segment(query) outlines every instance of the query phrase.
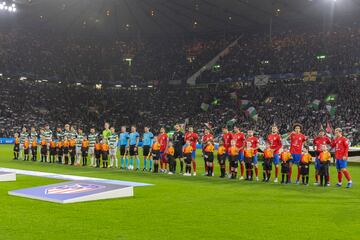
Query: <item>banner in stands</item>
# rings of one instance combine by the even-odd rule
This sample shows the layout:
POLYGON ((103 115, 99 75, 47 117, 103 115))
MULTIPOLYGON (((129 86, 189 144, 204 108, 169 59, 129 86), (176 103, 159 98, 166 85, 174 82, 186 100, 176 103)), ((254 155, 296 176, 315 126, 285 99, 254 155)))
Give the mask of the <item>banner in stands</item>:
POLYGON ((316 81, 318 73, 317 71, 314 71, 310 72, 304 72, 303 76, 303 80, 306 81, 316 81))
POLYGON ((254 84, 257 86, 267 85, 268 81, 269 83, 270 76, 268 75, 257 75, 256 77, 255 75, 254 84))
POLYGON ((285 80, 294 80, 313 81, 317 81, 315 80, 320 79, 325 80, 323 79, 334 77, 348 75, 352 77, 356 77, 360 76, 360 68, 356 69, 346 70, 340 72, 332 71, 320 71, 306 72, 290 73, 272 74, 268 75, 246 76, 242 76, 226 77, 218 80, 219 83, 231 83, 244 81, 247 82, 254 82, 259 81, 259 76, 268 76, 268 81, 285 80))

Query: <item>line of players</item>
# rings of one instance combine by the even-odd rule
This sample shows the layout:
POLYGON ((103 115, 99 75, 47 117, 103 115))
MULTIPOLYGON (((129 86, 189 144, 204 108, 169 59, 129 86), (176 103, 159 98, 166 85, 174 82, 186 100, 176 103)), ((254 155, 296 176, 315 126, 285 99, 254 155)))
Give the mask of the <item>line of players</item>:
MULTIPOLYGON (((296 184, 300 184, 300 176, 304 185, 308 185, 309 181, 309 169, 312 161, 312 157, 309 153, 309 148, 305 144, 308 138, 301 133, 302 128, 302 124, 293 124, 293 132, 289 133, 286 138, 290 141, 290 146, 282 146, 282 137, 279 135, 277 126, 272 126, 271 132, 266 138, 266 146, 263 152, 263 181, 269 182, 273 164, 275 167, 275 177, 274 182, 278 182, 279 171, 281 166, 281 183, 291 183, 293 165, 297 166, 296 184)), ((247 131, 247 136, 241 132, 239 127, 234 126, 234 132, 229 132, 225 126, 222 130, 222 138, 218 150, 218 159, 221 170, 221 177, 225 177, 226 173, 226 160, 229 159, 229 176, 234 179, 237 177, 238 164, 240 161, 240 180, 244 179, 249 180, 253 180, 253 170, 255 170, 255 180, 259 180, 258 156, 259 144, 259 139, 255 136, 252 130, 247 131), (246 178, 243 176, 246 172, 246 178)), ((352 182, 351 177, 347 169, 348 152, 349 146, 348 139, 343 136, 341 128, 336 128, 333 140, 327 137, 324 130, 320 128, 319 135, 314 138, 313 143, 315 150, 315 185, 326 186, 330 186, 330 179, 329 170, 331 158, 330 147, 335 151, 336 167, 338 174, 338 181, 337 186, 342 186, 342 176, 344 175, 348 182, 347 187, 352 187, 352 182)), ((211 160, 205 165, 209 171, 208 175, 210 176, 213 167, 212 160, 212 154, 206 150, 206 142, 213 137, 206 130, 203 138, 205 161, 209 154, 211 160)))
MULTIPOLYGON (((40 132, 41 162, 55 162, 74 165, 87 165, 87 159, 90 154, 90 165, 94 167, 100 167, 101 159, 103 168, 112 167, 119 168, 119 162, 117 158, 117 148, 120 147, 120 169, 140 170, 140 160, 138 154, 138 148, 140 136, 135 127, 131 126, 131 131, 127 132, 125 127, 121 127, 121 134, 117 134, 114 128, 105 123, 102 135, 96 133, 94 128, 90 129, 90 133, 86 136, 81 129, 76 130, 67 123, 63 130, 59 127, 54 135, 47 124, 40 132), (110 165, 107 164, 110 158, 110 165)), ((183 133, 181 126, 177 124, 171 140, 162 127, 156 137, 146 126, 142 137, 143 147, 143 171, 166 172, 170 174, 176 173, 177 159, 180 164, 180 173, 186 176, 196 176, 196 145, 200 137, 195 133, 193 128, 189 127, 187 132, 183 133)), ((275 177, 274 182, 278 182, 279 172, 281 166, 281 183, 291 183, 293 165, 298 166, 296 181, 298 185, 302 176, 302 184, 309 185, 309 170, 312 159, 308 147, 304 146, 307 140, 306 136, 301 133, 302 124, 294 124, 293 131, 286 136, 290 142, 290 148, 282 145, 282 138, 279 134, 277 126, 273 126, 271 132, 266 139, 266 147, 263 151, 263 181, 269 182, 273 164, 275 168, 275 177)), ((252 130, 248 130, 246 136, 236 125, 232 133, 224 126, 216 157, 220 166, 220 177, 224 178, 226 175, 233 179, 237 178, 238 166, 240 162, 240 180, 252 180, 255 172, 255 180, 259 181, 258 157, 259 153, 259 141, 252 130), (228 172, 225 166, 228 160, 228 172)), ((320 130, 313 143, 316 151, 315 164, 315 185, 330 186, 329 168, 331 157, 329 151, 330 147, 335 149, 336 166, 338 173, 338 186, 342 186, 342 175, 348 180, 347 187, 352 187, 352 181, 347 166, 348 150, 349 146, 348 141, 342 134, 341 129, 337 128, 335 132, 335 136, 332 141, 326 136, 324 130, 320 130)), ((24 152, 24 161, 29 160, 29 153, 31 149, 33 162, 37 160, 37 142, 38 134, 33 127, 29 134, 24 127, 19 136, 15 135, 14 159, 19 159, 24 152)), ((202 155, 204 159, 206 176, 214 176, 214 137, 206 128, 201 140, 202 146, 202 155)))

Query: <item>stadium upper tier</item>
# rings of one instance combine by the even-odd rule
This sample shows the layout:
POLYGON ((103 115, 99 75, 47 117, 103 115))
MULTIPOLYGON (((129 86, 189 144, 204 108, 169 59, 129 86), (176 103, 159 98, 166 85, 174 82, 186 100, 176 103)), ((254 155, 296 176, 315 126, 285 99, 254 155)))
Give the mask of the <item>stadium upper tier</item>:
MULTIPOLYGON (((0 32, 0 73, 29 77, 36 79, 46 79, 52 81, 73 82, 128 84, 146 85, 153 84, 157 85, 165 84, 171 81, 181 81, 185 83, 188 78, 200 69, 228 46, 237 36, 220 35, 210 38, 206 37, 195 39, 177 39, 171 38, 151 40, 117 41, 88 39, 62 36, 55 34, 48 36, 39 35, 35 33, 18 29, 14 29, 9 32, 0 32)), ((221 79, 230 77, 235 78, 265 74, 294 73, 313 71, 331 71, 340 72, 359 68, 360 62, 360 31, 358 25, 349 28, 335 27, 332 32, 301 33, 289 32, 274 34, 271 43, 267 35, 243 35, 236 44, 229 49, 209 70, 204 72, 197 81, 201 83, 217 82, 221 79)))

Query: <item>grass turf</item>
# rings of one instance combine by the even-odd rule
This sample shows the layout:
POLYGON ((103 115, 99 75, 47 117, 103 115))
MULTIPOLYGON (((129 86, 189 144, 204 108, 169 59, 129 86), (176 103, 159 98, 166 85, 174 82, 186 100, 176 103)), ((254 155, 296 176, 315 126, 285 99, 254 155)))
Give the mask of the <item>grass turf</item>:
MULTIPOLYGON (((195 177, 185 177, 178 175, 168 175, 123 171, 111 169, 99 169, 64 166, 55 164, 12 161, 12 146, 0 144, 0 167, 4 167, 115 179, 151 183, 155 186, 135 188, 135 197, 64 205, 11 196, 6 193, 11 190, 62 182, 59 180, 19 175, 16 182, 0 182, 0 239, 62 239, 117 239, 219 239, 223 238, 240 239, 358 239, 360 235, 360 189, 357 184, 360 180, 360 164, 350 164, 349 169, 355 183, 352 189, 335 188, 336 177, 335 168, 331 167, 332 186, 328 188, 311 186, 285 185, 270 183, 247 182, 199 176, 195 177)), ((198 154, 198 174, 203 173, 203 164, 198 154)), ((313 180, 313 165, 309 179, 313 180)))

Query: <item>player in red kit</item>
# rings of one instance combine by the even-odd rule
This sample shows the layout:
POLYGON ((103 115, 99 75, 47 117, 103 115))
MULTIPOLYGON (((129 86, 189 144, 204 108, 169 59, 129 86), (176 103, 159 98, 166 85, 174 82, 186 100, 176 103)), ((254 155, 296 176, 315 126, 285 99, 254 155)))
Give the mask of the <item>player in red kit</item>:
POLYGON ((160 161, 161 167, 160 172, 166 172, 167 170, 167 159, 166 154, 168 141, 168 137, 165 131, 165 128, 162 127, 160 130, 160 133, 157 138, 160 145, 160 150, 159 155, 160 153, 160 161))
MULTIPOLYGON (((331 145, 331 140, 325 135, 325 131, 322 129, 320 129, 319 134, 318 136, 314 138, 313 143, 313 145, 315 149, 315 185, 319 185, 319 177, 320 161, 319 157, 322 151, 323 147, 323 145, 331 145)), ((328 183, 330 183, 330 177, 328 174, 326 181, 328 183)))
POLYGON ((342 185, 342 174, 345 174, 344 175, 348 181, 347 186, 345 187, 349 188, 352 186, 352 182, 351 177, 347 169, 348 152, 349 148, 349 142, 347 138, 342 135, 342 131, 340 128, 336 128, 335 131, 335 137, 332 142, 331 145, 335 150, 336 166, 338 173, 338 181, 337 186, 341 187, 342 185))
MULTIPOLYGON (((231 141, 233 137, 233 134, 230 132, 229 132, 227 127, 223 127, 222 130, 222 140, 224 144, 222 145, 225 147, 226 151, 226 158, 230 159, 229 160, 229 178, 231 175, 231 169, 230 158, 228 158, 229 156, 228 151, 231 145, 231 141)), ((226 170, 226 167, 225 168, 226 170)))
POLYGON ((296 180, 296 184, 299 184, 300 173, 300 169, 299 164, 301 159, 302 151, 303 146, 306 140, 306 136, 301 133, 302 125, 296 122, 293 126, 294 131, 290 133, 288 137, 290 140, 290 152, 292 156, 292 160, 290 160, 289 169, 289 180, 291 184, 292 168, 293 164, 296 164, 298 168, 297 176, 296 180))
POLYGON ((267 140, 268 141, 270 145, 270 149, 272 149, 274 154, 273 156, 275 168, 275 177, 274 181, 275 183, 278 182, 279 167, 280 161, 280 156, 279 151, 282 147, 281 137, 278 133, 278 127, 275 125, 272 126, 271 134, 268 135, 267 140))
POLYGON ((194 176, 196 176, 196 163, 195 159, 196 155, 196 145, 199 138, 198 134, 195 133, 193 127, 189 127, 188 130, 188 131, 185 135, 185 141, 189 141, 193 149, 192 156, 193 175, 194 176))
POLYGON ((259 146, 259 140, 258 138, 254 136, 254 131, 252 130, 248 130, 247 133, 247 137, 245 141, 251 143, 251 149, 255 150, 254 151, 253 162, 255 169, 255 171, 256 181, 259 181, 258 172, 258 158, 257 154, 259 146))
MULTIPOLYGON (((203 154, 205 149, 205 148, 210 140, 212 141, 213 139, 214 138, 212 134, 211 134, 209 129, 205 129, 204 132, 204 134, 201 141, 202 142, 203 154)), ((208 167, 206 162, 204 158, 205 166, 205 175, 209 174, 208 173, 208 167)), ((214 172, 214 165, 212 165, 212 175, 214 172)))
POLYGON ((238 160, 240 163, 240 180, 243 180, 244 178, 245 167, 244 156, 245 138, 245 134, 241 132, 239 127, 238 126, 234 126, 234 132, 232 136, 233 140, 237 141, 236 142, 236 147, 237 147, 239 151, 238 160))

